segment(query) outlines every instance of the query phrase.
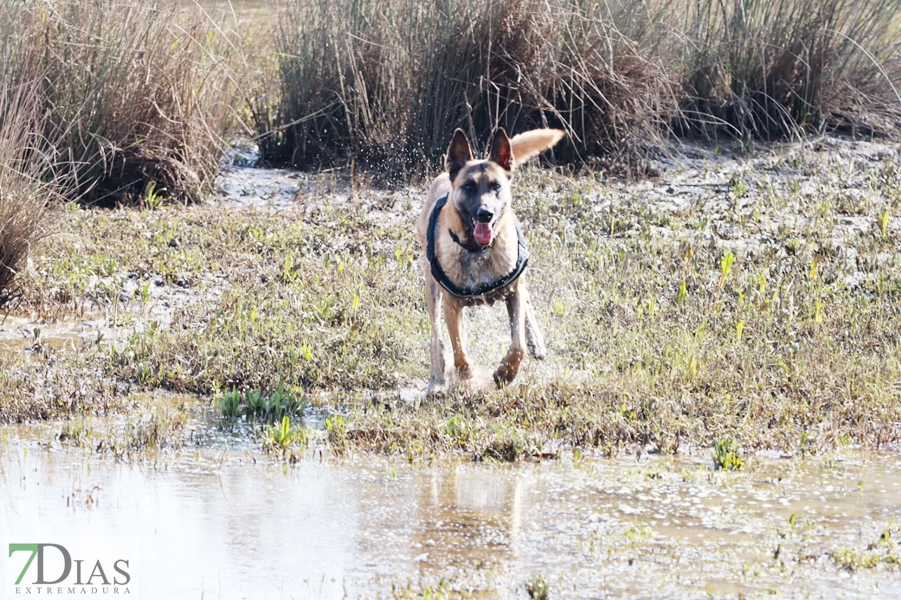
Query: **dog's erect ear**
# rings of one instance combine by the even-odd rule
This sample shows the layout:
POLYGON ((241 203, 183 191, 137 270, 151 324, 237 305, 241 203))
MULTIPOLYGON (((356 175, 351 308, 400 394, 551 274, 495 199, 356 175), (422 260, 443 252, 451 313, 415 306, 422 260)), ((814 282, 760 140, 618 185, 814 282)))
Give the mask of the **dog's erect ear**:
POLYGON ((465 166, 468 161, 473 160, 473 154, 468 139, 462 130, 458 128, 455 132, 448 148, 446 159, 446 168, 450 176, 452 183, 461 169, 465 166))
POLYGON ((504 129, 500 128, 496 133, 491 143, 489 155, 489 160, 501 166, 506 172, 508 177, 512 176, 514 162, 514 158, 511 146, 510 141, 504 129))

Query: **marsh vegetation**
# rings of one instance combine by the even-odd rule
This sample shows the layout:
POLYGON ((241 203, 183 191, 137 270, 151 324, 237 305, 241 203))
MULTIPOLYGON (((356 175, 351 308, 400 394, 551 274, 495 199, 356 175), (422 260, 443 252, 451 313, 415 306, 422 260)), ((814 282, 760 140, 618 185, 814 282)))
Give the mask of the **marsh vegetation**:
MULTIPOLYGON (((250 169, 236 169, 221 182, 230 196, 177 210, 99 211, 70 206, 61 221, 62 233, 48 240, 24 277, 19 309, 48 324, 80 315, 103 315, 105 329, 88 330, 77 341, 77 353, 55 350, 29 330, 25 351, 6 353, 4 413, 11 421, 113 408, 128 390, 170 390, 200 394, 228 415, 272 413, 274 422, 299 411, 266 408, 275 396, 279 405, 350 408, 341 441, 356 449, 411 456, 459 453, 470 457, 512 459, 578 448, 613 453, 637 446, 668 452, 730 440, 724 455, 766 448, 809 453, 842 446, 894 447, 898 434, 899 228, 898 155, 889 146, 832 141, 820 147, 785 145, 739 159, 709 154, 666 166, 658 180, 626 185, 537 168, 519 175, 516 202, 533 250, 532 292, 552 351, 545 365, 528 363, 521 381, 503 390, 490 389, 487 376, 429 403, 419 403, 428 370, 427 329, 412 229, 407 218, 423 200, 416 185, 389 193, 353 185, 329 175, 295 177, 283 204, 266 208, 247 203, 248 183, 230 186, 250 169)), ((487 310, 472 312, 469 322, 478 364, 491 364, 503 351, 503 315, 487 310)))
MULTIPOLYGON (((894 446, 898 440, 899 187, 896 8, 893 2, 825 2, 810 11, 795 3, 691 3, 681 6, 620 2, 485 3, 313 2, 290 3, 268 26, 220 8, 103 2, 9 3, 3 15, 2 209, 3 300, 18 328, 13 351, 5 352, 0 419, 12 421, 116 410, 134 389, 187 391, 210 399, 227 418, 259 418, 279 428, 306 405, 340 407, 329 432, 339 447, 412 456, 451 453, 507 460, 591 447, 610 454, 638 445, 664 452, 716 443, 723 468, 738 468, 741 452, 767 447, 808 451, 845 445, 894 446), (497 392, 479 384, 459 386, 438 401, 419 405, 426 329, 410 219, 421 203, 420 175, 436 169, 449 131, 462 123, 478 140, 499 124, 515 131, 549 123, 567 130, 569 146, 558 153, 556 168, 537 167, 516 177, 516 205, 534 249, 533 284, 553 353, 547 367, 532 366, 519 383, 497 392), (222 158, 243 153, 225 141, 255 134, 262 162, 316 167, 318 173, 267 171, 291 197, 276 209, 222 199, 259 196, 251 170, 222 158), (62 349, 45 342, 41 330, 80 318, 82 331, 62 349), (883 137, 879 144, 829 138, 837 131, 883 137)), ((489 313, 469 323, 480 332, 499 325, 489 313)))

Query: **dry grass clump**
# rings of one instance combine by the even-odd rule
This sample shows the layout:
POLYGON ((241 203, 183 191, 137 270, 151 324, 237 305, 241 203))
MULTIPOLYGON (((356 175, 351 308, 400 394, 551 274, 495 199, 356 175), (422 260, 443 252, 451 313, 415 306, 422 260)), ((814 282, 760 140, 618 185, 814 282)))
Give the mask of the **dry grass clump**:
POLYGON ((701 130, 729 128, 740 136, 772 139, 799 134, 805 128, 837 127, 856 133, 887 133, 901 124, 901 97, 894 88, 901 79, 901 31, 898 21, 901 5, 897 0, 827 0, 813 4, 796 0, 762 1, 726 1, 701 0, 688 4, 685 29, 685 119, 701 130))
POLYGON ((653 53, 662 36, 647 5, 624 2, 598 3, 568 0, 514 2, 506 0, 423 3, 410 0, 340 2, 317 0, 294 3, 285 15, 276 36, 279 88, 275 98, 259 100, 253 110, 265 160, 300 166, 325 165, 351 158, 396 171, 423 167, 438 160, 454 128, 462 125, 474 140, 484 140, 499 125, 514 131, 549 125, 567 128, 571 145, 558 151, 570 159, 604 150, 633 148, 656 139, 677 106, 665 65, 653 53))
POLYGON ((892 133, 901 119, 901 98, 892 86, 901 76, 898 17, 901 2, 830 0, 813 5, 796 0, 665 3, 624 0, 477 1, 467 0, 425 4, 413 1, 316 0, 293 3, 281 19, 277 33, 276 91, 250 102, 266 161, 312 168, 347 161, 404 172, 438 164, 452 130, 461 125, 474 140, 485 140, 498 126, 514 132, 547 125, 567 129, 569 142, 555 151, 556 158, 569 161, 614 153, 633 158, 674 130, 712 135, 722 132, 745 139, 774 139, 832 126, 858 133, 892 133))
MULTIPOLYGON (((22 81, 16 86, 14 75, 24 58, 19 55, 19 49, 10 35, 0 35, 0 106, 0 306, 4 305, 14 296, 13 281, 23 266, 33 245, 46 233, 48 227, 46 205, 52 194, 53 188, 41 180, 42 171, 47 167, 47 145, 41 136, 42 120, 35 92, 37 86, 35 81, 22 81)), ((3 23, 5 32, 11 31, 15 23, 3 23)))
POLYGON ((36 99, 44 119, 43 135, 55 150, 53 175, 69 177, 75 192, 84 202, 108 204, 137 201, 149 195, 166 196, 185 202, 199 200, 217 171, 223 145, 221 137, 230 117, 233 88, 226 61, 230 46, 226 36, 199 8, 181 9, 175 5, 121 0, 38 2, 25 3, 2 0, 3 46, 8 61, 16 60, 5 81, 9 85, 37 82, 36 99))
MULTIPOLYGON (((31 249, 47 232, 50 225, 50 213, 46 205, 56 195, 56 187, 40 179, 42 167, 46 168, 46 145, 40 135, 40 117, 32 95, 33 90, 22 86, 18 90, 0 89, 0 308, 15 295, 13 285, 15 277, 23 267, 31 249)), ((9 66, 0 64, 0 74, 9 66)))
POLYGON ((127 408, 135 408, 133 401, 126 396, 129 387, 104 376, 96 365, 96 354, 86 347, 79 352, 65 355, 46 348, 39 348, 29 357, 23 354, 6 351, 0 354, 0 386, 5 392, 0 398, 0 423, 58 419, 75 414, 106 414, 127 408), (36 355, 41 360, 32 360, 36 355))

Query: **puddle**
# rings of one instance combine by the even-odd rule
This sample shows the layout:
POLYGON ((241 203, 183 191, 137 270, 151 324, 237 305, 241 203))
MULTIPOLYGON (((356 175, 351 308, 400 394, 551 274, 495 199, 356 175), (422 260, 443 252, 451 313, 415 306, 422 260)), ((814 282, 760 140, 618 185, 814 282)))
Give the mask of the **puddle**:
POLYGON ((58 350, 75 351, 82 347, 83 343, 92 337, 96 339, 105 326, 105 320, 101 318, 76 321, 63 321, 50 325, 50 335, 47 331, 47 325, 28 318, 7 315, 0 317, 0 350, 14 351, 25 350, 30 353, 37 353, 42 347, 58 350))
POLYGON ((165 329, 169 327, 176 313, 203 302, 218 302, 227 287, 226 282, 206 274, 199 285, 191 288, 165 283, 161 277, 139 279, 135 276, 121 273, 114 276, 90 278, 90 289, 101 288, 110 291, 109 302, 95 301, 89 310, 84 310, 78 315, 68 315, 61 318, 40 318, 34 314, 0 313, 0 351, 23 352, 26 357, 40 357, 45 350, 59 350, 71 353, 76 352, 93 343, 115 345, 127 339, 134 333, 142 333, 150 329, 165 329))
POLYGON ((385 459, 329 460, 312 448, 300 463, 288 465, 268 460, 250 439, 222 434, 198 436, 203 445, 187 442, 179 449, 125 462, 51 442, 61 423, 0 427, 0 540, 12 540, 42 534, 79 538, 125 536, 135 541, 133 592, 138 597, 316 598, 393 597, 441 591, 479 596, 527 598, 525 584, 539 576, 549 584, 553 598, 758 596, 772 591, 784 596, 868 598, 901 596, 899 567, 877 561, 871 568, 845 569, 853 558, 880 555, 882 534, 899 537, 897 520, 901 512, 901 469, 895 455, 861 455, 849 460, 790 461, 752 457, 741 472, 710 472, 707 457, 564 461, 506 466, 485 464, 423 465, 385 459))

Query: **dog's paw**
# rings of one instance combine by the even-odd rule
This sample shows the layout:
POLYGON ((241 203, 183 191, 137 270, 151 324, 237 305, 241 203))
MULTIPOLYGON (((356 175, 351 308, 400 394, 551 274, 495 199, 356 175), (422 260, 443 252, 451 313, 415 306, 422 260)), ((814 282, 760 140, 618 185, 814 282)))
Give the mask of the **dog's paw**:
POLYGON ((429 379, 428 389, 427 387, 426 397, 429 398, 443 394, 445 389, 445 378, 443 372, 433 373, 429 379))
POLYGON ((430 382, 426 394, 426 400, 436 399, 440 399, 446 396, 446 388, 443 381, 439 383, 430 382))
POLYGON ((527 344, 527 346, 532 357, 538 360, 544 360, 547 355, 547 351, 544 345, 539 343, 535 343, 530 340, 527 344))
POLYGON ((514 369, 506 363, 502 363, 500 367, 493 373, 493 379, 498 388, 503 387, 513 381, 518 371, 514 369))
POLYGON ((472 379, 472 369, 468 363, 463 363, 455 366, 456 377, 461 381, 467 381, 472 379))
POLYGON ((526 327, 526 345, 531 355, 538 360, 542 360, 546 357, 547 353, 543 335, 536 325, 529 320, 527 320, 526 327))

